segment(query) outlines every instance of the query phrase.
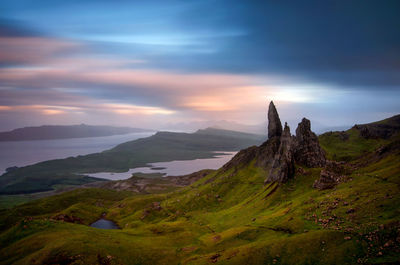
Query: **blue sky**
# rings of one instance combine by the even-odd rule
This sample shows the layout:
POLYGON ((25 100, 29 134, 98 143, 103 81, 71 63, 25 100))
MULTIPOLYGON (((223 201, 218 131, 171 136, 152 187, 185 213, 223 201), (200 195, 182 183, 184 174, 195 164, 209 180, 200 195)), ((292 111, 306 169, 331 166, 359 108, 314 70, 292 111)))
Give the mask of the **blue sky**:
POLYGON ((397 13, 400 8, 399 1, 217 1, 28 1, 14 0, 0 2, 0 129, 5 130, 23 126, 47 124, 74 124, 78 123, 124 125, 143 127, 161 128, 167 124, 213 120, 227 120, 247 124, 265 123, 268 100, 274 100, 282 118, 293 124, 305 116, 321 126, 349 125, 382 119, 400 112, 400 21, 397 13))

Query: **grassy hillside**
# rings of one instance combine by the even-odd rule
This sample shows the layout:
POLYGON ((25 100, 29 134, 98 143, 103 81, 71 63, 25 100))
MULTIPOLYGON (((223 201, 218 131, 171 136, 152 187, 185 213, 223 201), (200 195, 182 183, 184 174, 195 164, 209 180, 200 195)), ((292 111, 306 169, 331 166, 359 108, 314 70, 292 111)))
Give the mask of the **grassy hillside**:
POLYGON ((112 149, 103 152, 83 156, 71 157, 64 159, 51 160, 20 168, 4 174, 0 178, 0 194, 9 194, 28 193, 52 190, 58 186, 61 187, 68 185, 79 185, 100 180, 95 178, 85 177, 82 173, 109 172, 122 172, 127 171, 131 168, 146 166, 148 163, 159 162, 163 162, 175 160, 188 160, 200 158, 209 158, 216 155, 213 151, 230 151, 239 150, 252 145, 260 144, 263 140, 263 136, 223 130, 213 129, 205 129, 192 134, 182 133, 160 132, 150 137, 140 139, 121 144, 112 149))
POLYGON ((320 136, 329 157, 345 153, 344 146, 354 146, 360 149, 349 157, 344 165, 346 174, 335 188, 321 191, 313 188, 313 183, 320 175, 321 168, 306 168, 297 166, 295 178, 284 184, 271 183, 263 185, 267 172, 255 165, 254 161, 232 168, 213 171, 193 184, 173 192, 157 194, 133 195, 108 190, 90 189, 79 190, 21 205, 0 214, 1 233, 0 238, 0 264, 232 264, 398 264, 400 260, 400 151, 397 134, 380 142, 376 149, 363 149, 364 141, 355 136, 348 138, 346 144, 339 145, 340 152, 335 152, 336 133, 320 136), (117 230, 102 230, 86 226, 100 216, 103 212, 123 229, 117 230), (57 221, 54 217, 61 214, 77 217, 82 224, 57 221))
POLYGON ((398 133, 400 130, 400 114, 387 119, 368 124, 360 125, 356 125, 347 131, 337 132, 328 132, 320 135, 319 140, 321 145, 327 152, 329 159, 340 161, 350 161, 363 155, 373 151, 379 147, 389 143, 395 140, 400 140, 400 137, 398 133))
POLYGON ((352 128, 344 132, 330 132, 323 134, 319 136, 319 140, 321 145, 327 152, 329 159, 340 161, 350 161, 376 149, 378 147, 388 143, 390 141, 383 139, 367 139, 360 136, 360 131, 354 128, 352 128))

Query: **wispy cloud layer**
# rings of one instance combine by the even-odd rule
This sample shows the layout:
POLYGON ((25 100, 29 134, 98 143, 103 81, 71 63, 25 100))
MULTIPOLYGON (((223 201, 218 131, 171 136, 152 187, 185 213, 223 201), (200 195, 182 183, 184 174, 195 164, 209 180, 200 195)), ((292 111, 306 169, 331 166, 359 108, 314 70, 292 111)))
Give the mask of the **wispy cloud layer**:
POLYGON ((162 124, 191 120, 226 119, 244 123, 260 123, 265 121, 266 102, 272 99, 277 101, 285 120, 297 119, 300 112, 322 123, 345 124, 370 120, 399 112, 400 82, 400 37, 398 30, 400 23, 397 17, 398 3, 389 1, 378 5, 370 1, 335 4, 315 2, 295 4, 235 1, 152 1, 140 2, 124 1, 114 4, 109 1, 72 1, 60 2, 57 8, 48 1, 33 2, 21 0, 1 4, 4 19, 0 19, 0 113, 3 129, 22 126, 29 120, 30 124, 53 123, 108 123, 136 126, 162 127, 162 124))

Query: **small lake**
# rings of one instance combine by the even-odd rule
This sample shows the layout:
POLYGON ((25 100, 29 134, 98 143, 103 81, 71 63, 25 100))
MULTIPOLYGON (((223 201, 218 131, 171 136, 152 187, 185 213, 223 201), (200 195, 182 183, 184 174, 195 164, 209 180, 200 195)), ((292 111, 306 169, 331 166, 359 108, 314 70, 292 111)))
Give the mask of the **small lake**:
POLYGON ((189 174, 203 169, 218 169, 230 160, 237 152, 229 152, 217 151, 214 153, 224 153, 221 155, 217 155, 213 158, 200 159, 188 160, 180 160, 165 162, 150 163, 148 167, 143 167, 133 168, 126 172, 118 173, 103 172, 99 173, 85 174, 92 177, 102 178, 112 180, 122 180, 130 178, 134 173, 160 173, 165 175, 163 176, 177 176, 189 174))
POLYGON ((14 141, 0 142, 0 175, 4 173, 6 168, 14 166, 24 166, 48 160, 66 158, 71 156, 84 155, 103 151, 111 148, 121 143, 146 137, 153 135, 156 132, 142 132, 140 133, 132 133, 128 134, 99 137, 82 138, 47 140, 25 141, 14 141))
POLYGON ((102 229, 120 229, 114 222, 103 218, 100 219, 90 225, 92 227, 102 229))

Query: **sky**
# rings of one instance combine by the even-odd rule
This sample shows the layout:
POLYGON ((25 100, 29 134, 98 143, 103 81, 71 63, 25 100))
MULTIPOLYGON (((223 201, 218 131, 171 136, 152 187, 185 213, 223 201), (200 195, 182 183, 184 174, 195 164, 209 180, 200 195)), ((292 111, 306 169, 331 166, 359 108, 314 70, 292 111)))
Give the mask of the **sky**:
POLYGON ((14 0, 0 2, 0 130, 8 130, 20 127, 48 124, 87 124, 118 125, 156 129, 171 128, 178 124, 200 124, 207 121, 227 121, 249 125, 265 124, 269 100, 274 100, 283 122, 287 120, 293 129, 303 116, 309 118, 314 126, 326 127, 347 126, 379 120, 400 113, 400 1, 381 1, 314 1, 156 0, 137 1, 69 0, 14 0))

